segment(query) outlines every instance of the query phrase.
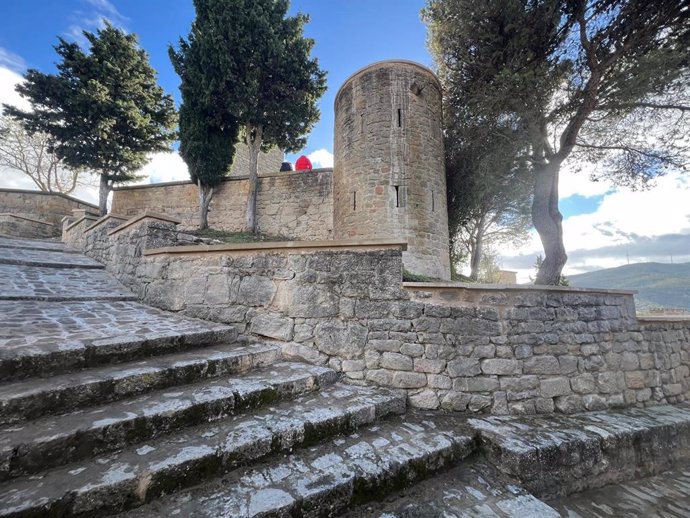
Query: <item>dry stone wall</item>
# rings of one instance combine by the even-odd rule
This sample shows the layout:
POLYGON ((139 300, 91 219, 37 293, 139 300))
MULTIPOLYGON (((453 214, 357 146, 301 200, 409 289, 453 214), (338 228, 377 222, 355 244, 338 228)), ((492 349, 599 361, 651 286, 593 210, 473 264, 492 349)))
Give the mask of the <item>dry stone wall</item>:
MULTIPOLYGON (((37 191, 6 189, 0 189, 0 213, 10 214, 44 222, 54 225, 58 234, 61 227, 61 220, 66 216, 71 215, 73 210, 78 209, 97 210, 96 206, 63 194, 37 191)), ((39 234, 34 237, 44 237, 39 234)))
POLYGON ((49 223, 24 216, 20 216, 15 214, 0 213, 0 234, 11 236, 35 238, 47 238, 56 237, 59 232, 59 227, 49 223))
MULTIPOLYGON (((282 236, 298 240, 315 240, 330 239, 333 227, 332 204, 332 171, 328 169, 260 175, 257 205, 257 219, 260 232, 270 235, 282 236)), ((127 187, 114 189, 112 212, 126 216, 134 216, 148 210, 174 217, 182 222, 180 228, 187 229, 198 228, 198 188, 190 182, 169 183, 127 187)), ((247 177, 230 177, 219 186, 211 202, 209 216, 209 224, 212 228, 230 231, 243 231, 244 227, 248 182, 247 177)))
POLYGON ((638 321, 631 293, 562 288, 540 289, 521 287, 497 289, 401 283, 403 246, 393 243, 351 242, 314 245, 287 243, 266 249, 266 244, 251 246, 204 247, 205 253, 189 247, 174 248, 179 238, 172 222, 146 217, 106 232, 91 229, 84 240, 89 254, 106 263, 108 269, 136 291, 145 302, 164 309, 234 325, 247 341, 256 336, 280 342, 285 356, 333 367, 352 383, 371 384, 407 390, 411 404, 418 407, 501 414, 567 413, 624 406, 645 406, 686 401, 690 388, 690 321, 638 321))

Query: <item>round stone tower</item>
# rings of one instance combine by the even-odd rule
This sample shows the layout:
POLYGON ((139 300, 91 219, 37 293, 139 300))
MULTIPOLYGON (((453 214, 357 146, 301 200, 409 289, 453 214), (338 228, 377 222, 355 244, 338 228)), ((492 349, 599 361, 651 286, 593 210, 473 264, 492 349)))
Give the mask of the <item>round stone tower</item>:
POLYGON ((410 272, 443 279, 450 279, 450 271, 444 149, 442 133, 442 100, 441 85, 432 71, 414 62, 395 60, 372 64, 351 76, 340 89, 335 99, 334 188, 334 238, 400 238, 408 241, 408 250, 403 253, 404 268, 410 272))

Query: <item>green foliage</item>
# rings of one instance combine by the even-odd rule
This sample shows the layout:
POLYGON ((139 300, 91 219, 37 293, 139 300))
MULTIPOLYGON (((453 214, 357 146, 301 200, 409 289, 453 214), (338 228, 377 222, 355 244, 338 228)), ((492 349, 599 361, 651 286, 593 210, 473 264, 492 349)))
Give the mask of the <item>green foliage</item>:
POLYGON ((316 103, 325 90, 325 72, 319 69, 317 60, 309 57, 314 44, 313 40, 303 37, 303 28, 308 19, 306 15, 299 14, 293 17, 286 17, 289 2, 285 0, 194 0, 197 16, 195 25, 201 34, 196 40, 200 70, 214 70, 206 77, 203 90, 206 100, 216 107, 217 122, 223 125, 227 112, 247 127, 262 127, 262 146, 265 150, 273 146, 289 151, 298 151, 306 142, 305 136, 320 116, 316 103))
POLYGON ((57 74, 46 74, 34 69, 27 70, 25 81, 16 87, 17 91, 31 103, 32 111, 27 112, 5 105, 6 113, 22 122, 30 132, 43 132, 50 136, 51 149, 66 165, 77 169, 84 168, 102 173, 109 184, 136 179, 135 172, 148 162, 147 155, 152 152, 168 150, 174 138, 175 111, 173 101, 156 83, 156 74, 149 64, 146 52, 138 47, 137 38, 108 24, 95 34, 83 32, 91 48, 87 54, 75 43, 69 43, 60 37, 55 50, 60 58, 57 74))
MULTIPOLYGON (((624 186, 643 187, 670 167, 686 167, 689 152, 684 140, 690 129, 687 118, 690 108, 690 30, 688 22, 690 0, 511 0, 429 0, 423 14, 430 29, 430 46, 438 65, 441 79, 449 87, 446 104, 452 108, 447 117, 471 121, 491 137, 489 146, 509 167, 501 170, 522 171, 533 181, 532 220, 546 251, 538 279, 539 284, 556 284, 566 260, 558 198, 558 175, 565 160, 587 161, 595 166, 594 176, 605 176, 624 186)), ((473 163, 473 151, 459 147, 458 153, 468 153, 473 163)))

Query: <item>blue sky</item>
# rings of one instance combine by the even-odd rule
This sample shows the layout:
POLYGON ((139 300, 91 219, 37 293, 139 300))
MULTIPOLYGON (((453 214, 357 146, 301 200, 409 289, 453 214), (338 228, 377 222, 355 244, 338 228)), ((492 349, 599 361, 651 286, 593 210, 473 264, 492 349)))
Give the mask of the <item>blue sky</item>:
MULTIPOLYGON (((564 273, 571 274, 633 262, 654 261, 690 261, 690 180, 677 171, 659 180, 655 189, 647 192, 633 192, 617 189, 606 181, 592 182, 588 180, 588 166, 580 167, 567 163, 562 171, 559 191, 564 219, 565 242, 570 258, 564 273)), ((168 59, 167 48, 188 33, 194 14, 192 0, 3 0, 0 21, 0 102, 21 103, 13 89, 27 67, 53 72, 56 55, 53 49, 59 35, 69 40, 79 41, 82 28, 94 32, 103 18, 139 36, 141 46, 149 53, 152 65, 158 72, 160 85, 179 100, 178 79, 168 59)), ((338 89, 346 78, 363 66, 385 59, 402 58, 433 66, 426 48, 426 29, 419 16, 426 0, 292 0, 291 12, 303 11, 312 17, 305 33, 316 40, 314 54, 328 73, 328 90, 320 102, 322 118, 310 136, 304 153, 311 157, 316 166, 332 164, 333 132, 333 101, 338 89)), ((527 243, 517 248, 501 248, 503 268, 519 271, 520 280, 527 281, 536 256, 542 249, 534 232, 527 243)), ((142 172, 150 182, 188 179, 186 167, 177 153, 154 155, 142 172)), ((0 170, 0 187, 31 188, 32 184, 18 174, 0 170)), ((96 188, 84 187, 79 194, 86 199, 95 199, 96 188)))
MULTIPOLYGON (((46 71, 54 69, 55 54, 52 48, 59 35, 73 41, 82 29, 94 30, 98 25, 98 20, 104 16, 125 29, 138 35, 142 47, 149 53, 152 66, 158 71, 160 85, 179 102, 179 81, 169 61, 167 50, 169 44, 176 44, 180 36, 186 36, 195 14, 191 0, 60 0, 22 0, 3 5, 3 14, 0 20, 0 46, 22 58, 27 66, 46 71), (28 38, 27 27, 31 30, 28 38)), ((306 28, 306 34, 317 42, 314 51, 322 68, 328 71, 328 90, 320 102, 322 118, 312 133, 304 152, 308 154, 319 149, 332 149, 333 105, 336 92, 347 77, 360 68, 376 61, 393 58, 405 58, 431 66, 431 59, 425 47, 426 31, 419 14, 425 2, 420 0, 292 0, 291 12, 301 11, 310 15, 312 21, 306 28)))

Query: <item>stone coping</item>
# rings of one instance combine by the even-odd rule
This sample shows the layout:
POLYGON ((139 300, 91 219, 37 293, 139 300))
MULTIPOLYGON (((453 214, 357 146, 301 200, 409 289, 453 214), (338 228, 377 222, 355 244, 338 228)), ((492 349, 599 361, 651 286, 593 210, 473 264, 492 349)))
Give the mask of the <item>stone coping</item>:
POLYGON ((54 192, 49 192, 37 190, 22 189, 18 189, 0 188, 0 192, 10 193, 25 194, 31 194, 49 196, 58 196, 93 208, 98 209, 97 205, 82 200, 62 193, 54 192))
POLYGON ((540 292, 544 291, 574 293, 597 293, 619 295, 633 295, 639 293, 634 290, 618 290, 598 288, 588 288, 564 286, 543 286, 529 285, 507 284, 483 284, 452 282, 403 282, 403 287, 412 290, 464 290, 487 291, 529 291, 540 292))
MULTIPOLYGON (((113 191, 122 191, 137 190, 153 188, 189 185, 195 185, 192 181, 188 180, 182 181, 166 182, 118 187, 113 189, 113 191)), ((312 173, 333 173, 333 168, 318 168, 318 169, 294 171, 277 172, 271 173, 261 173, 257 176, 261 179, 266 178, 279 178, 288 176, 301 175, 312 173)), ((250 176, 246 175, 235 175, 221 179, 223 182, 228 182, 248 180, 250 176)))
POLYGON ((98 219, 94 224, 87 228, 84 232, 88 232, 96 228, 106 222, 110 219, 114 219, 119 220, 123 222, 127 221, 128 217, 112 214, 106 214, 106 215, 98 219))
POLYGON ((341 93, 346 86, 355 78, 362 74, 378 68, 384 68, 390 65, 402 64, 415 67, 431 76, 439 89, 439 90, 443 89, 441 83, 437 75, 429 68, 417 62, 405 59, 390 59, 376 62, 366 66, 358 70, 348 77, 343 83, 336 94, 334 103, 336 106, 341 93))
POLYGON ((54 227, 55 225, 51 223, 32 218, 15 214, 11 213, 0 213, 0 216, 6 216, 18 219, 20 219, 48 226, 54 227))
POLYGON ((65 231, 69 231, 84 221, 95 221, 97 218, 97 216, 93 214, 87 212, 85 215, 79 218, 73 223, 66 227, 65 231))
POLYGON ((173 217, 162 214, 147 211, 137 216, 136 216, 117 227, 108 232, 108 236, 118 233, 135 224, 145 219, 153 219, 177 225, 181 223, 181 221, 173 217))
POLYGON ((263 242, 234 244, 176 246, 147 250, 142 254, 146 256, 167 255, 184 255, 193 254, 198 255, 232 253, 237 252, 262 251, 270 252, 275 251, 339 251, 348 250, 357 251, 395 249, 407 250, 407 241, 395 239, 377 239, 365 240, 354 240, 296 241, 263 242))
POLYGON ((669 315, 657 316, 639 315, 637 318, 640 323, 644 323, 646 322, 650 323, 659 322, 686 322, 690 323, 690 315, 669 315))

